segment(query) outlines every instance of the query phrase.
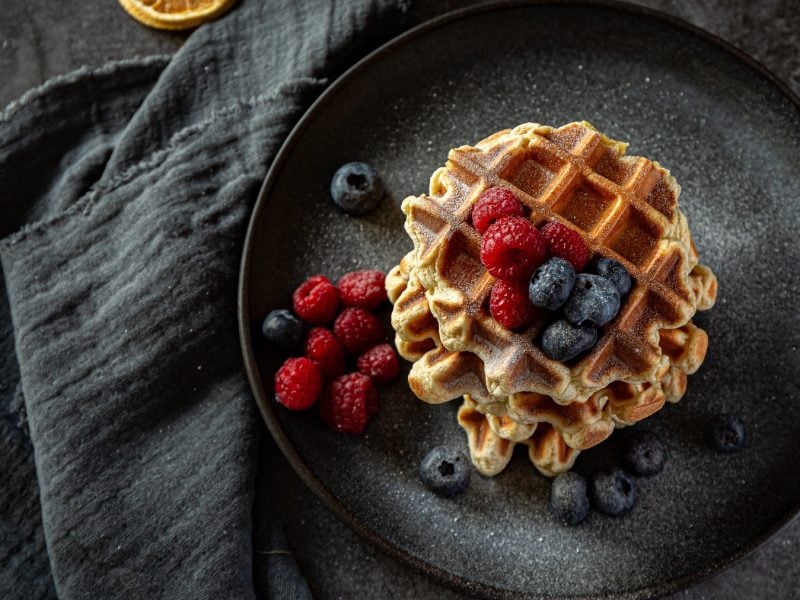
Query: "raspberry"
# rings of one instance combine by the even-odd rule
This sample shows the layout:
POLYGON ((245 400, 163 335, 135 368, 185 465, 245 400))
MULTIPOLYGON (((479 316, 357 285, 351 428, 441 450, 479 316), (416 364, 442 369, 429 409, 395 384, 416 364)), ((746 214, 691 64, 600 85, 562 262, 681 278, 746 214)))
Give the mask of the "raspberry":
POLYGON ((374 309, 388 299, 385 287, 385 276, 382 272, 375 270, 364 270, 345 274, 336 282, 342 304, 347 307, 358 307, 370 310, 374 309))
POLYGON ((388 383, 397 377, 399 373, 399 365, 396 353, 392 347, 386 343, 382 343, 371 348, 362 354, 357 360, 357 367, 360 372, 370 377, 375 384, 383 384, 388 383))
POLYGON ((309 278, 298 287, 293 294, 293 305, 295 314, 307 323, 314 325, 324 324, 332 320, 336 314, 339 303, 338 292, 328 278, 322 275, 317 275, 309 278))
POLYGON ((528 287, 525 281, 512 281, 496 280, 492 288, 489 305, 491 315, 499 324, 508 329, 515 329, 529 324, 532 319, 535 310, 528 297, 528 287))
POLYGON ((286 360, 276 373, 274 387, 277 401, 292 410, 301 410, 306 409, 313 405, 319 395, 322 384, 322 376, 319 368, 314 362, 307 358, 291 358, 286 360))
POLYGON ((361 308, 347 308, 341 312, 334 323, 333 330, 337 339, 347 353, 355 355, 360 353, 382 341, 384 336, 381 324, 375 315, 361 308))
POLYGON ((331 378, 336 377, 344 372, 345 368, 345 359, 343 351, 340 345, 332 332, 328 329, 321 327, 315 327, 308 334, 305 346, 305 356, 318 364, 324 376, 331 378))
POLYGON ((520 280, 529 278, 535 269, 545 260, 547 253, 546 242, 542 235, 527 219, 518 217, 505 217, 498 220, 487 229, 483 236, 481 251, 481 260, 489 273, 500 279, 516 279, 520 280))
POLYGON ((501 217, 514 216, 523 217, 525 213, 522 205, 511 191, 498 187, 492 187, 484 191, 480 196, 472 209, 472 221, 473 225, 480 233, 484 233, 491 224, 501 217))
POLYGON ((541 230, 542 234, 546 240, 549 251, 552 255, 563 258, 572 264, 576 272, 580 272, 588 261, 590 255, 589 250, 584 241, 579 233, 558 222, 549 222, 543 226, 541 230))
POLYGON ((369 377, 361 373, 350 373, 339 377, 329 384, 323 393, 320 404, 322 418, 333 430, 341 433, 358 434, 362 433, 366 425, 376 412, 378 407, 378 393, 369 377))

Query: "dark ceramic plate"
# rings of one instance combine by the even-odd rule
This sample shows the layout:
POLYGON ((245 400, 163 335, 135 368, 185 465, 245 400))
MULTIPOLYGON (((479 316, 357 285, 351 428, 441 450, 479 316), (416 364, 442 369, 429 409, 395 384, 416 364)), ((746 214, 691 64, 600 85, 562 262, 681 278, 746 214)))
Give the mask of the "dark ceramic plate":
MULTIPOLYGON (((491 596, 559 598, 569 596, 646 597, 677 589, 733 563, 784 525, 800 508, 800 479, 794 475, 800 460, 800 326, 797 317, 800 211, 800 113, 797 100, 758 65, 710 35, 648 11, 619 5, 556 4, 500 5, 458 13, 424 25, 389 44, 350 70, 315 103, 288 139, 269 174, 252 217, 242 264, 240 299, 242 344, 253 391, 268 427, 301 477, 339 517, 392 555, 454 585, 491 596), (289 413, 273 403, 271 381, 278 360, 253 333, 269 309, 289 305, 292 288, 310 274, 325 273, 334 278, 354 268, 390 269, 411 246, 398 205, 404 196, 426 191, 429 174, 445 160, 448 149, 528 120, 555 125, 585 118, 613 138, 632 141, 630 151, 656 159, 671 170, 683 187, 682 201, 703 259, 719 274, 720 292, 717 307, 698 318, 711 340, 709 356, 680 405, 669 406, 645 423, 669 445, 670 458, 663 474, 641 481, 641 497, 633 513, 619 520, 593 514, 581 526, 564 529, 548 515, 548 483, 520 454, 503 474, 491 479, 475 475, 468 493, 450 501, 431 494, 418 482, 417 465, 428 449, 441 442, 466 443, 455 421, 456 403, 433 407, 416 400, 402 379, 381 392, 382 407, 364 437, 348 437, 328 432, 315 412, 289 413), (326 190, 337 166, 351 160, 370 161, 383 175, 390 196, 375 214, 353 219, 334 210, 326 190), (738 413, 748 424, 749 447, 734 455, 716 455, 705 448, 701 429, 708 416, 721 411, 738 413)), ((586 471, 613 459, 622 432, 579 460, 578 469, 586 471)))

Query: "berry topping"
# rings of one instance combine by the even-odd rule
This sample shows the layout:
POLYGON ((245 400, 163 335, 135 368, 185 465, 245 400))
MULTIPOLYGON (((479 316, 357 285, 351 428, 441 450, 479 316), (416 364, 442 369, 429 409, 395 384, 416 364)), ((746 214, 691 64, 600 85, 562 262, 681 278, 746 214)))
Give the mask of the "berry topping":
POLYGON ((528 298, 527 287, 524 281, 512 281, 496 280, 491 291, 489 305, 491 315, 499 324, 508 329, 513 329, 525 326, 530 323, 535 309, 530 303, 528 298))
POLYGON ((319 395, 322 384, 322 375, 318 366, 308 358, 291 358, 286 360, 276 373, 274 387, 277 401, 292 410, 301 410, 306 409, 313 405, 319 395))
POLYGON ((567 361, 592 348, 597 340, 597 329, 591 325, 575 325, 561 318, 549 325, 544 331, 541 342, 542 349, 546 356, 556 361, 567 361))
POLYGON ((340 433, 357 434, 362 433, 367 424, 377 411, 378 405, 378 393, 370 378, 360 373, 350 373, 341 376, 331 382, 323 392, 320 403, 321 416, 331 429, 340 433))
POLYGON ((369 164, 361 162, 351 162, 343 165, 334 174, 330 187, 330 193, 334 203, 346 213, 352 215, 363 215, 373 210, 380 202, 384 194, 383 184, 378 174, 369 164))
POLYGON ((330 330, 322 327, 316 327, 311 330, 308 335, 305 346, 305 356, 317 363, 321 371, 325 377, 330 378, 336 377, 344 372, 345 368, 345 358, 341 347, 334 335, 330 330))
POLYGON ((611 281, 617 289, 621 297, 625 296, 631 288, 632 282, 629 273, 621 263, 613 259, 607 258, 599 258, 593 266, 592 272, 611 281))
POLYGON ((720 414, 713 417, 707 424, 707 438, 711 447, 716 450, 727 453, 736 451, 744 447, 746 440, 746 431, 744 423, 739 417, 729 414, 720 414))
POLYGON ((591 485, 592 499, 597 509, 610 516, 620 516, 630 511, 636 502, 637 494, 637 486, 635 480, 623 470, 618 467, 613 469, 596 473, 591 479, 591 485))
POLYGON ((587 493, 587 483, 585 477, 573 472, 567 472, 559 475, 552 482, 550 493, 550 503, 551 511, 555 518, 566 525, 576 525, 585 519, 589 511, 589 501, 587 493))
POLYGON ((624 466, 634 474, 642 476, 649 476, 657 474, 662 471, 667 458, 666 448, 656 435, 648 431, 641 431, 635 433, 628 438, 623 458, 624 466))
POLYGON ((293 294, 293 305, 295 314, 303 320, 313 325, 325 324, 333 319, 338 308, 339 302, 338 292, 328 278, 322 275, 316 275, 309 278, 298 287, 293 294))
POLYGON ((264 320, 262 324, 262 333, 266 340, 272 344, 285 350, 292 351, 298 351, 302 346, 306 328, 302 321, 289 311, 284 309, 278 309, 270 312, 264 320))
POLYGON ((388 343, 383 343, 372 347, 361 355, 356 362, 358 371, 370 377, 375 384, 383 384, 388 383, 395 379, 399 373, 399 363, 394 349, 388 343))
POLYGON ((603 325, 613 319, 618 313, 620 306, 620 296, 616 287, 607 279, 598 275, 583 273, 577 275, 572 292, 564 308, 564 314, 569 321, 577 325, 589 323, 599 326, 603 325))
POLYGON ((542 227, 541 232, 546 240, 548 249, 552 255, 560 257, 570 262, 578 273, 587 263, 590 255, 589 250, 580 234, 560 223, 556 222, 549 222, 542 227))
POLYGON ((471 472, 470 462, 464 452, 460 449, 446 446, 436 446, 425 456, 420 465, 420 477, 425 486, 437 494, 445 497, 449 497, 464 492, 469 485, 471 472))
POLYGON ((518 217, 505 217, 498 220, 487 229, 482 239, 481 254, 481 260, 490 274, 501 279, 515 279, 519 280, 528 279, 534 271, 546 258, 546 244, 542 235, 527 219, 518 217))
POLYGON ((384 336, 383 329, 380 322, 376 316, 361 308, 347 308, 341 312, 334 323, 333 330, 337 339, 347 353, 356 355, 381 342, 384 336))
POLYGON ((575 272, 571 263, 561 257, 552 257, 535 271, 530 281, 528 292, 530 302, 534 305, 551 311, 560 308, 568 299, 575 281, 575 272))
POLYGON ((484 191, 478 199, 472 209, 472 224, 482 234, 499 218, 511 216, 524 217, 525 213, 522 205, 514 194, 509 190, 498 187, 491 187, 484 191))
POLYGON ((345 274, 336 282, 342 304, 346 307, 357 307, 372 310, 388 299, 385 287, 385 276, 381 271, 373 270, 364 270, 345 274))

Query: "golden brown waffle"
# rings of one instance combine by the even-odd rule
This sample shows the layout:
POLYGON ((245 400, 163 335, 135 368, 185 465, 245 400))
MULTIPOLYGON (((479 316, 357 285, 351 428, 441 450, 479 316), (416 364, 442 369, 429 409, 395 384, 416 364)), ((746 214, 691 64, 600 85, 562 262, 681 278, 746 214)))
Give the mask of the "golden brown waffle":
MULTIPOLYGON (((649 416, 661 408, 666 401, 677 402, 686 391, 688 374, 694 373, 703 361, 707 348, 707 334, 690 322, 680 328, 660 330, 659 343, 667 362, 654 383, 637 383, 615 382, 591 395, 585 402, 560 405, 548 397, 537 393, 518 393, 502 402, 478 403, 467 393, 458 416, 459 425, 466 431, 472 460, 477 469, 485 475, 493 475, 501 471, 509 461, 516 443, 528 444, 530 459, 539 471, 550 476, 569 469, 580 451, 596 445, 607 438, 617 426, 630 425, 649 416)), ((480 365, 475 365, 475 358, 448 351, 441 346, 424 292, 414 278, 409 255, 387 275, 387 291, 399 314, 414 315, 417 322, 407 329, 415 332, 415 341, 411 344, 397 336, 397 347, 407 359, 419 361, 414 366, 433 364, 433 368, 423 367, 421 372, 435 372, 438 364, 450 365, 444 372, 449 378, 452 372, 460 374, 452 379, 445 378, 436 386, 447 391, 454 382, 465 382, 472 376, 479 381, 480 365), (407 304, 397 304, 405 297, 407 304)), ((698 290, 708 287, 698 282, 698 290)))
POLYGON ((521 426, 506 418, 495 418, 485 415, 478 410, 478 406, 466 397, 457 415, 459 424, 467 434, 471 460, 478 471, 487 476, 496 475, 506 467, 512 456, 514 448, 518 442, 528 446, 529 459, 539 471, 548 476, 554 476, 570 469, 580 452, 569 447, 555 428, 546 423, 536 426, 521 426), (529 430, 528 436, 517 439, 506 438, 504 434, 518 437, 529 430), (503 428, 499 434, 497 427, 503 428))
POLYGON ((541 473, 550 477, 569 470, 582 449, 587 449, 606 439, 617 426, 630 425, 649 416, 661 408, 665 401, 677 402, 686 391, 688 373, 702 362, 707 346, 707 338, 704 332, 690 323, 681 328, 661 331, 661 342, 665 352, 670 358, 670 365, 655 384, 615 382, 595 393, 585 403, 573 403, 567 406, 555 404, 550 398, 536 394, 520 395, 509 406, 509 412, 501 416, 490 412, 467 395, 458 413, 458 423, 466 431, 472 462, 481 473, 492 476, 503 470, 511 458, 515 444, 524 442, 528 447, 530 460, 541 473))
POLYGON ((659 342, 659 330, 685 326, 698 308, 710 308, 716 294, 716 280, 708 268, 699 266, 684 214, 676 207, 680 189, 672 176, 659 164, 640 157, 624 156, 626 145, 606 138, 586 123, 573 123, 557 129, 530 123, 492 135, 475 146, 451 149, 446 166, 433 173, 429 194, 405 199, 406 230, 415 244, 407 289, 397 297, 393 319, 404 357, 417 357, 410 380, 415 393, 428 402, 443 402, 469 393, 481 405, 504 404, 518 393, 538 393, 561 405, 583 401, 615 381, 635 383, 654 382, 670 365, 659 342), (522 331, 507 330, 494 321, 485 306, 494 280, 480 263, 480 235, 468 222, 472 206, 483 190, 494 185, 509 188, 529 210, 534 224, 555 220, 579 232, 593 253, 621 261, 635 282, 617 317, 603 328, 596 347, 579 359, 566 364, 547 358, 534 342, 546 321, 538 320, 522 331), (405 319, 413 305, 424 315, 421 299, 426 298, 433 320, 405 319))
POLYGON ((415 248, 387 275, 387 291, 394 306, 392 317, 399 354, 414 363, 409 378, 411 389, 421 398, 434 404, 465 396, 458 418, 467 435, 473 462, 483 474, 495 474, 505 467, 516 443, 527 444, 530 459, 540 471, 550 476, 568 469, 580 451, 605 440, 616 426, 632 424, 659 410, 666 401, 675 402, 686 392, 687 377, 701 365, 707 349, 707 335, 689 321, 696 310, 713 307, 717 291, 716 277, 700 264, 683 214, 677 208, 678 185, 664 168, 643 158, 624 156, 625 145, 608 139, 585 123, 574 123, 558 129, 529 124, 491 136, 476 146, 452 150, 447 165, 432 175, 430 195, 407 198, 402 205, 415 248), (635 284, 616 318, 606 326, 596 347, 580 360, 565 364, 546 358, 533 342, 545 322, 537 322, 523 331, 508 331, 489 316, 486 303, 493 279, 479 262, 480 236, 468 223, 472 205, 483 190, 494 185, 508 186, 529 209, 536 225, 553 219, 579 231, 594 253, 618 259, 630 271, 635 284))
MULTIPOLYGON (((387 289, 390 299, 394 304, 392 323, 396 331, 396 345, 401 356, 414 363, 409 378, 410 387, 421 398, 432 403, 441 403, 466 394, 485 408, 486 412, 503 415, 510 414, 521 421, 533 401, 546 395, 528 392, 520 392, 505 398, 491 395, 486 387, 483 364, 473 353, 448 351, 440 342, 437 322, 431 312, 426 293, 413 272, 413 253, 409 253, 387 276, 387 289)), ((659 346, 663 360, 653 379, 662 383, 667 401, 676 402, 685 391, 687 375, 695 372, 703 361, 707 348, 707 336, 702 330, 689 323, 682 327, 673 329, 662 329, 659 333, 659 346)), ((689 276, 690 285, 698 290, 697 301, 702 306, 712 306, 716 295, 716 280, 708 269, 697 265, 689 276)), ((619 382, 612 382, 617 384, 615 390, 620 390, 619 382)), ((622 414, 618 420, 627 421, 622 414)))

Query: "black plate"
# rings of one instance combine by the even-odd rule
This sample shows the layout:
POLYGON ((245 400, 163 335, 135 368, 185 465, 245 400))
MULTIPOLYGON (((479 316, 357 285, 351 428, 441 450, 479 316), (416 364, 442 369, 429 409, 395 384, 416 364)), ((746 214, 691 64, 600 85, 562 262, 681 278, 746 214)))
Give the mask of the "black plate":
MULTIPOLYGON (((351 69, 316 102, 290 136, 269 173, 253 215, 242 262, 240 300, 242 346, 253 391, 269 429, 300 476, 341 519, 394 556, 454 585, 496 597, 649 596, 674 590, 731 564, 783 526, 800 508, 800 479, 793 475, 800 458, 799 356, 797 311, 800 213, 800 111, 797 99, 756 63, 708 34, 650 11, 618 5, 556 3, 495 6, 464 11, 433 21, 397 39, 351 69), (416 400, 402 380, 383 390, 381 410, 365 436, 354 438, 328 432, 315 412, 289 413, 272 403, 271 379, 278 361, 252 332, 269 309, 289 305, 292 288, 309 274, 324 273, 334 278, 356 268, 389 269, 411 247, 398 206, 403 196, 426 191, 429 174, 444 161, 449 148, 526 121, 560 124, 585 118, 612 137, 633 142, 629 151, 656 159, 670 169, 684 188, 681 200, 703 258, 720 277, 718 306, 698 319, 712 340, 708 357, 680 405, 669 406, 645 423, 668 443, 670 458, 664 474, 641 482, 641 497, 633 513, 619 520, 592 514, 583 525, 566 529, 554 523, 547 510, 548 483, 521 455, 497 478, 474 477, 468 493, 451 501, 425 491, 417 479, 417 463, 430 447, 443 442, 465 443, 454 419, 456 404, 432 407, 416 400), (326 192, 334 169, 351 159, 371 162, 382 173, 390 195, 377 212, 365 218, 351 218, 335 211, 326 192), (720 410, 740 414, 749 426, 749 446, 738 454, 723 456, 707 451, 702 438, 703 421, 720 410)), ((613 458, 613 440, 580 458, 581 470, 613 458)))

